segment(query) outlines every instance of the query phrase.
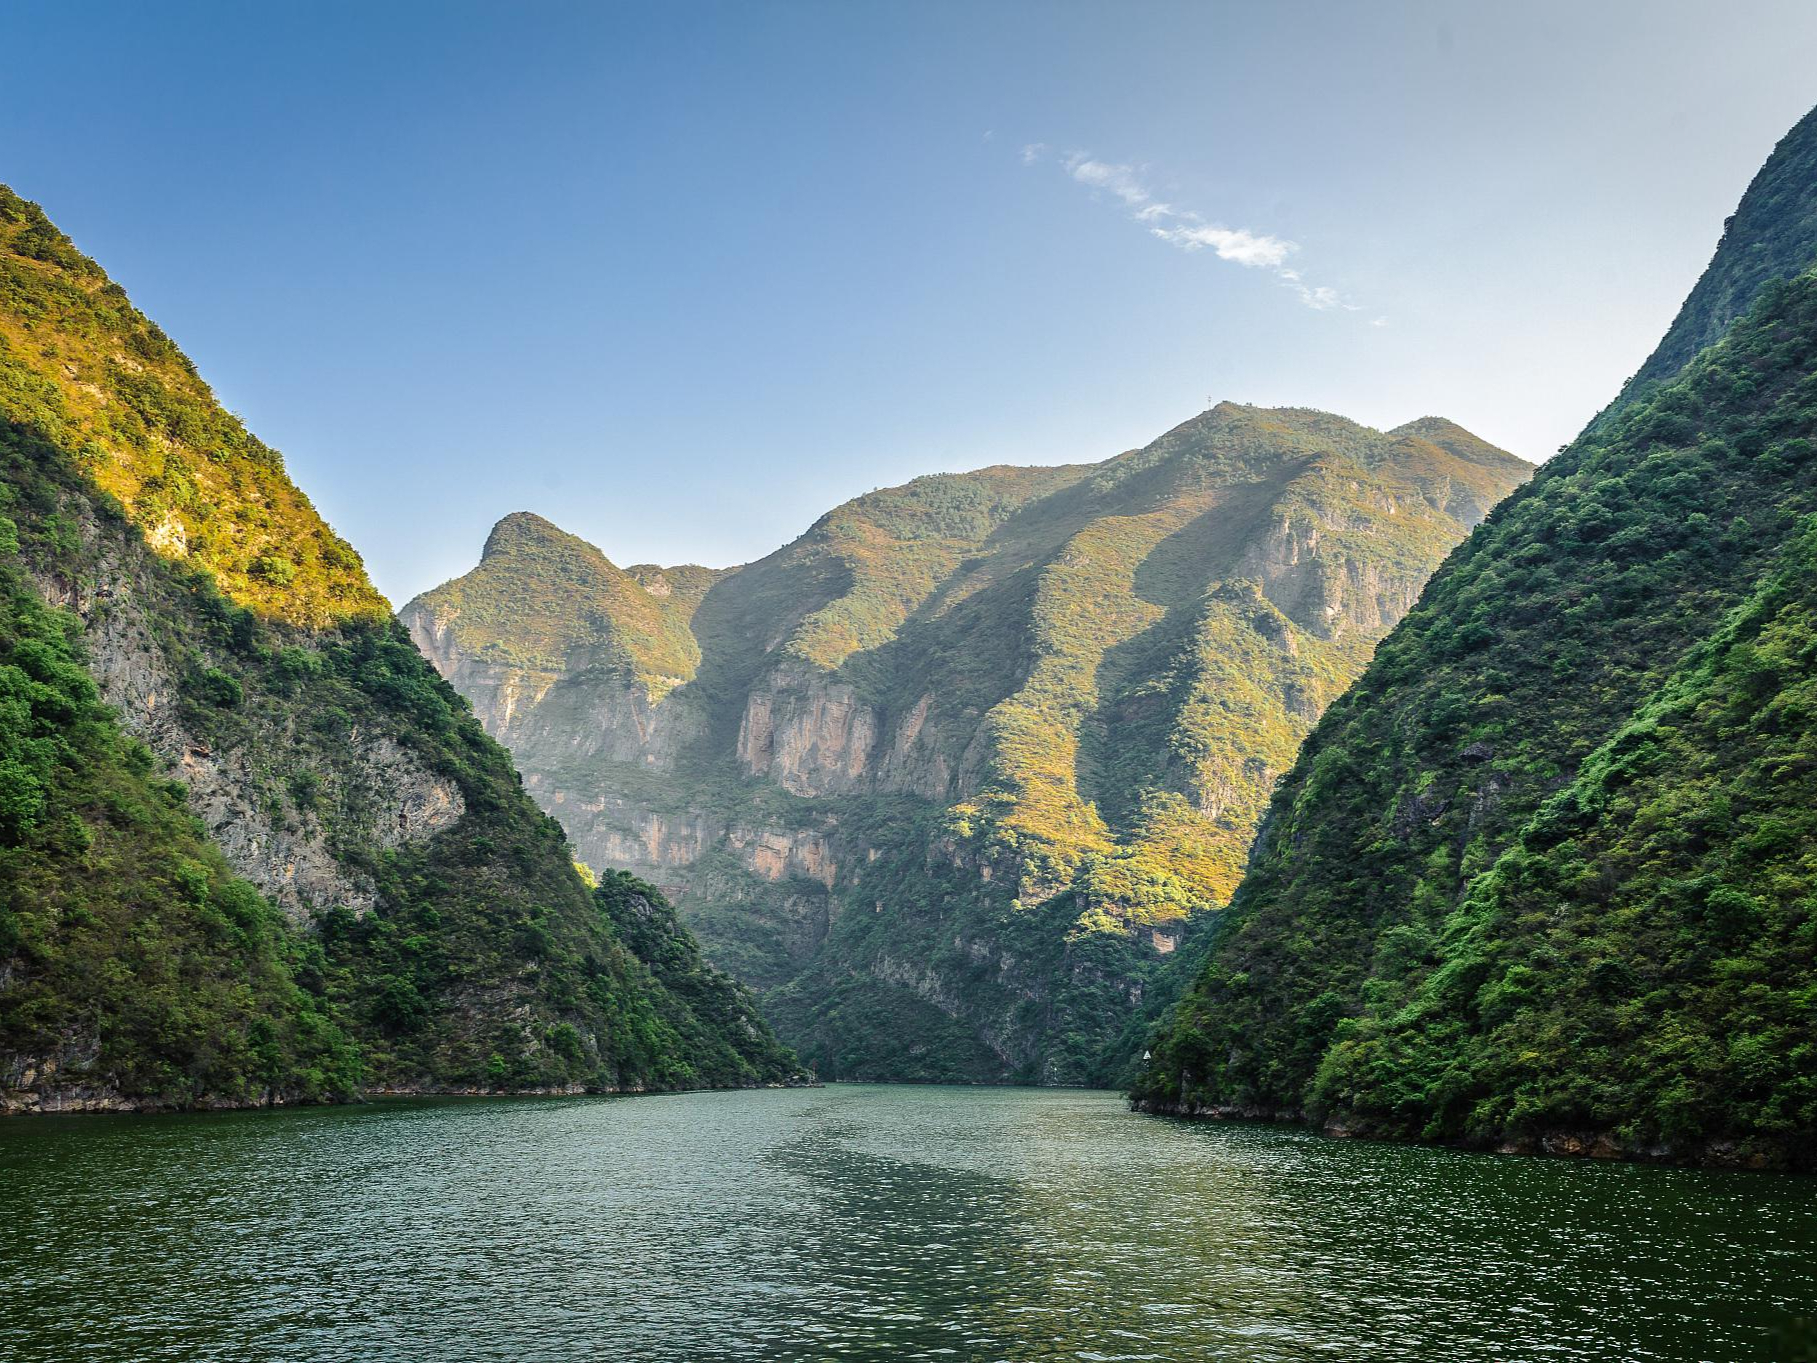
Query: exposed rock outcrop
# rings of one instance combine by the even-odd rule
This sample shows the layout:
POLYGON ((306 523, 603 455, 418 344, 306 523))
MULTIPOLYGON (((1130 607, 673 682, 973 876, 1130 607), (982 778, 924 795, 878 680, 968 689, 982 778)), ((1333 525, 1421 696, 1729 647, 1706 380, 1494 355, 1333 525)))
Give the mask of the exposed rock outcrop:
POLYGON ((426 839, 458 820, 466 807, 459 787, 387 737, 353 734, 329 747, 296 733, 289 715, 252 714, 238 737, 226 743, 201 733, 180 700, 178 664, 156 618, 158 595, 145 563, 113 547, 91 516, 81 523, 91 571, 77 582, 51 572, 38 577, 39 588, 49 603, 69 609, 84 622, 90 669, 105 700, 119 711, 123 726, 146 743, 188 786, 192 805, 235 869, 299 922, 334 906, 365 912, 377 901, 374 883, 336 853, 320 809, 357 826, 359 839, 381 849, 426 839), (307 773, 314 791, 311 809, 299 809, 270 790, 278 774, 307 773))

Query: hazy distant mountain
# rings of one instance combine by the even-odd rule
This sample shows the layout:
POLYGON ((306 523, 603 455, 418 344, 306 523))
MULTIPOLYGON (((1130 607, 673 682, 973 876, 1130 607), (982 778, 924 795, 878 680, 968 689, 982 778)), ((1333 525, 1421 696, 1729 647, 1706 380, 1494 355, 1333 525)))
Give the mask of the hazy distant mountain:
POLYGON ((1152 980, 1235 886, 1268 791, 1323 708, 1348 685, 1445 555, 1531 468, 1448 422, 1428 417, 1384 434, 1324 413, 1222 405, 1140 449, 1092 466, 992 469, 923 478, 840 505, 789 546, 739 570, 613 566, 597 549, 528 514, 501 520, 474 571, 418 598, 400 612, 414 639, 517 758, 530 792, 562 822, 589 863, 626 867, 663 885, 716 962, 768 993, 771 1018, 823 1073, 904 1078, 1087 1080, 1112 1072, 1152 980))

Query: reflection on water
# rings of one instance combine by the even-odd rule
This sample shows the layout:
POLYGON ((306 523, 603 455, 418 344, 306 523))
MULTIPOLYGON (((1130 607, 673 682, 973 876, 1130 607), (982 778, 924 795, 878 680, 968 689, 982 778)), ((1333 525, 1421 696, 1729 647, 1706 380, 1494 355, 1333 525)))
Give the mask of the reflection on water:
POLYGON ((26 1119, 0 1124, 0 1358, 281 1360, 860 1359, 1600 1360, 1817 1359, 1817 1179, 1586 1164, 1345 1143, 1264 1127, 1195 1126, 1130 1116, 1115 1095, 1061 1091, 841 1086, 820 1090, 602 1099, 385 1103, 362 1108, 184 1117, 26 1119))

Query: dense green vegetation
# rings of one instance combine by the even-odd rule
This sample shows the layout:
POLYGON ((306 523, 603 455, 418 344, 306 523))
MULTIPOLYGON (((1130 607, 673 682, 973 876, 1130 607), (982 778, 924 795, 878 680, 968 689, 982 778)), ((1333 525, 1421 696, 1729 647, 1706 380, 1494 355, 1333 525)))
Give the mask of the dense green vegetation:
POLYGON ((444 587, 443 609, 459 620, 464 646, 514 666, 558 672, 572 664, 599 668, 636 680, 654 699, 694 676, 701 652, 688 627, 689 617, 717 575, 706 569, 620 570, 591 545, 526 512, 501 519, 488 538, 483 558, 495 571, 472 574, 444 587))
POLYGON ((679 907, 716 962, 763 990, 772 1019, 829 1076, 1084 1081, 1117 1073, 1131 1039, 1125 1028, 1200 914, 1228 899, 1267 794, 1323 706, 1341 691, 1441 557, 1529 467, 1433 417, 1384 434, 1325 413, 1223 405, 1143 448, 1097 465, 936 475, 849 501, 769 558, 713 578, 698 569, 617 571, 595 550, 531 516, 501 521, 475 571, 410 603, 401 617, 516 755, 534 791, 593 862, 627 864, 677 890, 679 907), (658 617, 685 625, 700 650, 685 684, 665 693, 634 667, 609 664, 658 617), (639 601, 633 584, 662 582, 670 596, 639 601))
POLYGON ((1811 221, 1817 121, 1804 120, 1749 192, 1762 242, 1741 236, 1738 215, 1698 295, 1747 314, 1677 375, 1633 390, 1495 514, 1447 563, 1353 689, 1327 712, 1272 804, 1251 870, 1226 913, 1204 973, 1158 1040, 1135 1097, 1155 1107, 1306 1115, 1352 1129, 1484 1143, 1536 1143, 1555 1133, 1592 1133, 1615 1148, 1767 1159, 1805 1159, 1817 1145, 1817 1035, 1814 1031, 1811 779, 1812 515, 1817 513, 1817 275, 1780 279, 1758 269, 1811 221))
POLYGON ((682 1078, 697 1082, 702 1076, 724 1076, 755 1083, 793 1072, 794 1059, 762 1021, 747 988, 707 963, 695 939, 680 924, 671 905, 655 888, 622 871, 601 872, 593 899, 618 938, 649 971, 661 988, 654 993, 658 1019, 672 1037, 664 1037, 664 1050, 688 1065, 682 1078))
POLYGON ((1398 1012, 1345 1029, 1314 1079, 1314 1103, 1375 1124, 1426 1135, 1499 1137, 1503 1132, 1551 1128, 1611 1130, 1627 1145, 1681 1145, 1720 1137, 1810 1142, 1817 1130, 1817 724, 1817 520, 1807 519, 1779 569, 1539 811, 1513 847, 1473 884, 1436 947, 1437 966, 1398 1012))
POLYGON ((1748 189, 1733 215, 1728 219, 1713 261, 1694 287, 1659 346, 1626 387, 1611 412, 1673 376, 1703 349, 1716 342, 1750 306, 1764 284, 1801 273, 1817 256, 1817 199, 1810 190, 1817 177, 1817 113, 1815 109, 1786 135, 1748 189))
POLYGON ((508 757, 410 643, 347 549, 285 476, 281 460, 221 410, 182 354, 30 205, 0 190, 0 493, 8 523, 8 592, 29 681, 73 695, 79 655, 121 716, 114 728, 95 711, 95 687, 29 721, 77 726, 61 737, 26 726, 0 769, 19 888, 0 950, 0 1025, 7 1087, 24 1103, 61 1094, 164 1103, 343 1094, 353 1088, 635 1088, 782 1079, 791 1063, 735 987, 698 975, 673 995, 620 937, 614 916, 580 880, 561 829, 527 798, 508 757), (70 606, 74 615, 33 616, 24 603, 33 591, 70 606), (182 781, 211 841, 181 809, 182 781), (51 779, 59 761, 83 780, 51 779), (229 862, 264 894, 228 877, 229 862))
POLYGON ((15 565, 20 540, 14 520, 0 515, 0 960, 6 961, 6 986, 0 997, 0 1053, 11 1060, 4 1087, 23 1088, 59 1071, 101 1089, 118 1088, 159 1104, 319 1099, 352 1095, 361 1080, 359 1057, 326 1002, 298 987, 295 976, 321 968, 321 949, 297 940, 272 905, 230 870, 186 805, 184 788, 161 777, 150 749, 121 732, 83 666, 79 620, 45 606, 15 565))

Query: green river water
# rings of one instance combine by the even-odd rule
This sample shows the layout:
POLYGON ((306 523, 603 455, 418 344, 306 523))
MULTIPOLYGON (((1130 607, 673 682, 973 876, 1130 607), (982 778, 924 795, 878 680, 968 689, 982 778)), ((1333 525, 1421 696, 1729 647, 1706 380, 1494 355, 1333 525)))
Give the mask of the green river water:
POLYGON ((0 1359, 389 1360, 1179 1359, 1184 1360, 1817 1360, 1817 1180, 1800 1176, 1675 1170, 1344 1142, 1263 1126, 1196 1125, 1131 1115, 1113 1093, 840 1085, 820 1089, 623 1098, 401 1101, 352 1108, 162 1117, 53 1117, 0 1121, 0 1359))

